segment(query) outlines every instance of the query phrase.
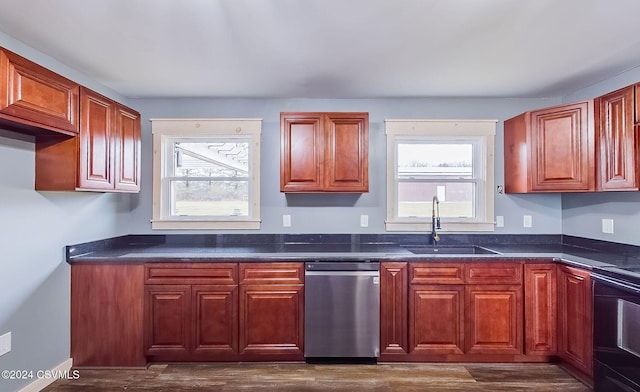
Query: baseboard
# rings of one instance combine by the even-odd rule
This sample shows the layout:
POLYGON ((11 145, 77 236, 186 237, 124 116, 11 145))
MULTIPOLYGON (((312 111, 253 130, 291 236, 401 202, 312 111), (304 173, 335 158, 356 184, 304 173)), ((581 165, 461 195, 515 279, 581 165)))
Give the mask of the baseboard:
POLYGON ((49 371, 46 371, 41 375, 33 382, 29 384, 23 388, 18 391, 20 392, 39 392, 57 380, 60 376, 65 374, 69 376, 71 371, 72 363, 73 363, 72 358, 70 358, 60 364, 49 371), (59 376, 57 378, 55 376, 59 376))

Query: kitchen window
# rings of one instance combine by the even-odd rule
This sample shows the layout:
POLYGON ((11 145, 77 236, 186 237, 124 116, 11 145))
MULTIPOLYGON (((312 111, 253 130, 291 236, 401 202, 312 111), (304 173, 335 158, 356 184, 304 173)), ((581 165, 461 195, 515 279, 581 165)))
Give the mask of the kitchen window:
POLYGON ((153 198, 152 229, 260 229, 260 193, 259 172, 261 119, 151 119, 154 149, 153 198))
POLYGON ((494 201, 493 197, 494 177, 494 145, 496 121, 490 120, 385 120, 387 139, 387 211, 386 230, 391 231, 430 231, 434 196, 438 198, 442 231, 494 231, 494 201))

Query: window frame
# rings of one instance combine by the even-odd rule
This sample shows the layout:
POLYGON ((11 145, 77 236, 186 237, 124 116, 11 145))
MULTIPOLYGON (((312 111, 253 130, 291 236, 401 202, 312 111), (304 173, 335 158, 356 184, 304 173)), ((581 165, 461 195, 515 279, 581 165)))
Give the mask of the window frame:
POLYGON ((151 119, 152 125, 153 147, 153 208, 152 229, 173 229, 177 230, 200 229, 260 229, 260 140, 262 119, 151 119), (249 198, 250 202, 248 216, 177 216, 171 215, 170 195, 171 187, 167 185, 171 177, 167 175, 173 162, 173 154, 169 157, 170 144, 177 139, 188 139, 191 138, 204 140, 213 138, 241 139, 249 142, 249 198))
POLYGON ((437 139, 451 141, 457 140, 467 142, 471 139, 479 141, 478 152, 484 156, 478 157, 474 155, 474 172, 478 169, 480 175, 476 180, 477 184, 474 208, 476 212, 476 217, 471 219, 463 218, 441 218, 442 231, 449 232, 486 232, 495 230, 494 213, 494 201, 493 192, 495 181, 494 167, 495 153, 495 139, 497 120, 423 120, 387 119, 385 123, 385 132, 387 136, 387 194, 386 231, 415 231, 426 232, 431 230, 431 217, 398 217, 397 191, 399 182, 397 178, 397 143, 404 141, 427 141, 437 139), (479 163, 481 168, 475 167, 479 163))

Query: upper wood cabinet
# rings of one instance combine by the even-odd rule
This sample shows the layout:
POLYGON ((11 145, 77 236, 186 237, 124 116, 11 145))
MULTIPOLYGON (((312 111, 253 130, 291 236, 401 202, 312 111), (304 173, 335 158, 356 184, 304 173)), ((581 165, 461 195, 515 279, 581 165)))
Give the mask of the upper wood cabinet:
POLYGON ((368 113, 281 113, 281 158, 280 188, 281 192, 296 192, 303 193, 326 192, 361 193, 368 192, 368 113))
POLYGON ((64 138, 39 135, 36 139, 36 190, 72 190, 138 192, 140 185, 140 115, 135 111, 83 87, 80 91, 80 134, 73 138, 64 138))
POLYGON ((639 106, 636 94, 637 85, 627 87, 602 96, 595 99, 596 130, 597 186, 598 190, 606 191, 629 190, 640 190, 640 171, 638 167, 640 148, 640 139, 637 134, 637 127, 639 106))
POLYGON ((504 141, 505 193, 556 192, 582 192, 595 190, 595 172, 594 117, 593 100, 527 112, 506 121, 504 125, 504 141))
POLYGON ((59 134, 72 135, 78 133, 78 103, 79 85, 6 49, 0 48, 0 125, 8 129, 31 134, 38 134, 51 133, 43 130, 54 131, 59 134))

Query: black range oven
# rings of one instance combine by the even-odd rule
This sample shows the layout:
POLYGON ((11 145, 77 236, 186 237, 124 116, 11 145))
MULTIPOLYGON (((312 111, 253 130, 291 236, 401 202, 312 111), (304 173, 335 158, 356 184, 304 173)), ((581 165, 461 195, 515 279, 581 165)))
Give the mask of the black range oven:
POLYGON ((633 392, 640 392, 640 281, 632 278, 628 271, 595 271, 592 275, 594 301, 593 305, 594 385, 594 392, 616 392, 620 391, 633 392))

